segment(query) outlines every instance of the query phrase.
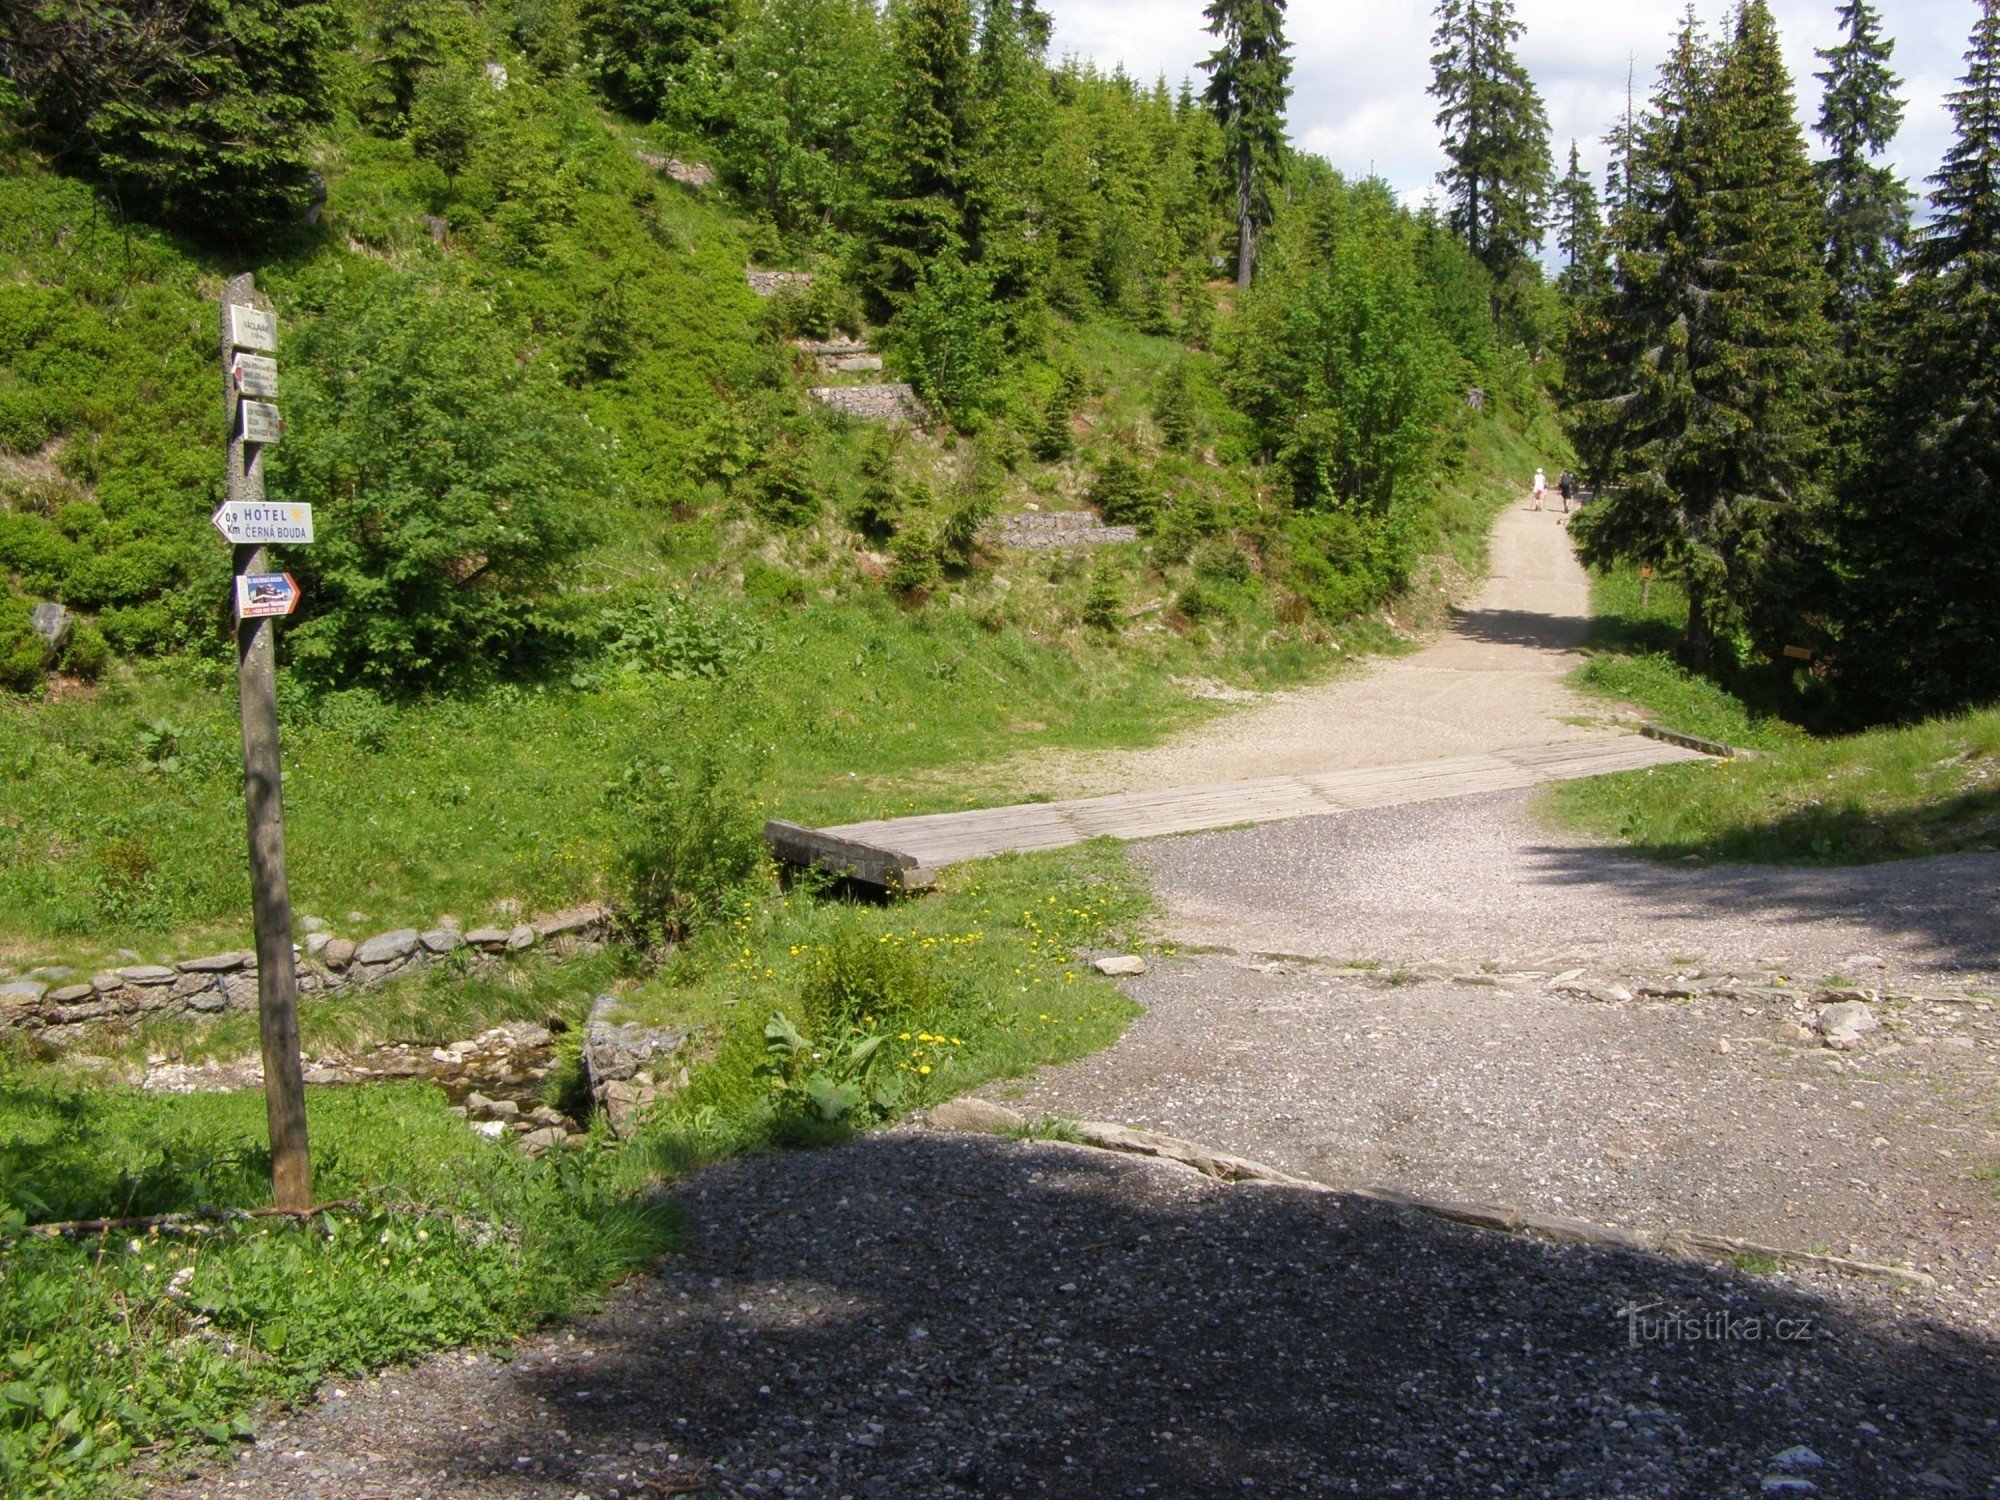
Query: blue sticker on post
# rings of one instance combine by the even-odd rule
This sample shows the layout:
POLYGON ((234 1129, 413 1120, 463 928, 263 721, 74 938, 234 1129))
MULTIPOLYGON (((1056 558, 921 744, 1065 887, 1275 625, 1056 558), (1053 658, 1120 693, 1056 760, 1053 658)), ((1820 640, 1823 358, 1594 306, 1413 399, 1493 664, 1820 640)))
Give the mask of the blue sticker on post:
POLYGON ((297 583, 289 573, 247 573, 236 576, 237 616, 239 620, 285 617, 291 615, 297 607, 301 596, 297 583))

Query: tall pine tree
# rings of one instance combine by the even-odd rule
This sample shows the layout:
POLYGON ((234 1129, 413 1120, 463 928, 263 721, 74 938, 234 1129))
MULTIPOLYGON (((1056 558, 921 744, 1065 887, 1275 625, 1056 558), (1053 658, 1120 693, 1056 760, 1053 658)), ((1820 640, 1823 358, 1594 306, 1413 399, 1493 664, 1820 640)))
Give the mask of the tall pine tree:
POLYGON ((1211 0, 1205 11, 1209 30, 1221 44, 1200 66, 1211 75, 1205 97, 1223 129, 1227 159, 1234 172, 1237 204, 1239 288, 1247 288, 1251 282, 1257 229, 1270 220, 1271 204, 1267 181, 1282 165, 1285 147, 1284 114, 1290 95, 1291 58, 1284 30, 1286 0, 1211 0))
POLYGON ((1556 186, 1553 197, 1553 225, 1564 266, 1559 283, 1572 297, 1587 297, 1601 288, 1607 267, 1603 223, 1597 193, 1589 175, 1582 168, 1578 144, 1573 140, 1570 147, 1568 170, 1556 186))
POLYGON ((1816 53, 1829 66, 1815 76, 1825 85, 1818 131, 1831 153, 1815 167, 1826 204, 1826 263, 1835 291, 1834 316, 1850 346, 1866 306, 1881 299, 1894 284, 1896 260, 1909 218, 1909 192, 1894 170, 1875 161, 1889 146, 1900 127, 1904 108, 1896 92, 1901 82, 1889 67, 1895 43, 1881 34, 1879 16, 1868 0, 1846 0, 1838 12, 1844 39, 1836 46, 1816 53))
POLYGON ((895 106, 878 160, 885 175, 881 184, 878 287, 894 298, 912 289, 929 262, 963 247, 965 210, 978 134, 978 93, 975 87, 974 20, 970 0, 893 0, 888 12, 895 106))
POLYGON ((1833 681, 1845 712, 1858 719, 1905 719, 2000 697, 2000 401, 2000 0, 1981 0, 1962 87, 1949 98, 1956 129, 1953 145, 1932 185, 1933 221, 1917 234, 1907 257, 1912 279, 1892 300, 1890 357, 1860 466, 1845 488, 1835 529, 1836 561, 1844 577, 1837 599, 1833 681))
POLYGON ((1537 89, 1513 51, 1525 28, 1515 18, 1512 0, 1441 0, 1436 13, 1433 95, 1440 100, 1437 121, 1449 164, 1438 177, 1446 193, 1448 222, 1498 279, 1542 245, 1541 221, 1552 172, 1547 117, 1537 89))
POLYGON ((1612 346, 1623 387, 1599 403, 1583 430, 1613 485, 1610 497, 1575 528, 1588 561, 1634 557, 1671 566, 1685 578, 1690 608, 1682 653, 1692 667, 1710 664, 1717 624, 1736 623, 1757 596, 1771 524, 1783 510, 1809 500, 1823 438, 1820 378, 1826 340, 1818 194, 1793 112, 1792 90, 1766 0, 1743 0, 1719 57, 1706 48, 1692 22, 1684 27, 1643 130, 1612 312, 1612 346))

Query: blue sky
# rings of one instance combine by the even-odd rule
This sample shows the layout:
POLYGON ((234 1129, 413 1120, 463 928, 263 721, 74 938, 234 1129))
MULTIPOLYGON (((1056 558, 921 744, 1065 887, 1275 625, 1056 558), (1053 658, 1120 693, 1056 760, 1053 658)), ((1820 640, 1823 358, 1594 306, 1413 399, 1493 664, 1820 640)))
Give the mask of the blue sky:
MULTIPOLYGON (((1380 172, 1409 202, 1420 202, 1441 164, 1428 89, 1432 14, 1428 5, 1291 0, 1289 15, 1296 62, 1290 124, 1295 139, 1348 173, 1380 172)), ((1603 165, 1602 132, 1623 109, 1629 59, 1642 101, 1679 20, 1683 0, 1517 0, 1517 15, 1528 29, 1519 50, 1547 102, 1559 167, 1574 136, 1594 171, 1603 165)), ((1942 98, 1955 84, 1977 8, 1972 0, 1878 0, 1909 109, 1893 158, 1915 186, 1935 170, 1951 134, 1942 98)), ((1041 0, 1056 22, 1055 50, 1089 57, 1108 67, 1117 62, 1147 81, 1162 71, 1174 82, 1191 72, 1212 43, 1202 29, 1203 0, 1041 0)), ((1773 0, 1806 125, 1818 117, 1819 94, 1813 50, 1838 39, 1835 0, 1773 0)), ((1706 0, 1697 9, 1716 27, 1725 6, 1706 0)))

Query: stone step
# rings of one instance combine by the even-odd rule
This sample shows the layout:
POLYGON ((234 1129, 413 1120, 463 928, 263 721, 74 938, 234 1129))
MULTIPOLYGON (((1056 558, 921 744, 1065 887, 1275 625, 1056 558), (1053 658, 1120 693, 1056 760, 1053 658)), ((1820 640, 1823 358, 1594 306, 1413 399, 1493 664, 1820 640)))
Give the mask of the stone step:
POLYGON ((850 339, 817 340, 805 339, 794 339, 792 344, 802 352, 820 358, 838 358, 870 355, 873 351, 868 340, 850 339))
POLYGON ((925 412, 912 386, 905 382, 887 384, 815 387, 810 390, 811 396, 834 410, 866 420, 917 423, 924 420, 925 412))
POLYGON ((751 291, 761 297, 773 297, 786 287, 796 287, 801 290, 811 285, 814 279, 811 273, 785 271, 763 270, 746 267, 746 278, 751 291))
POLYGON ((1012 514, 1001 518, 995 537, 1003 545, 1028 550, 1088 547, 1138 540, 1137 528, 1127 525, 1106 525, 1095 512, 1084 510, 1012 514))

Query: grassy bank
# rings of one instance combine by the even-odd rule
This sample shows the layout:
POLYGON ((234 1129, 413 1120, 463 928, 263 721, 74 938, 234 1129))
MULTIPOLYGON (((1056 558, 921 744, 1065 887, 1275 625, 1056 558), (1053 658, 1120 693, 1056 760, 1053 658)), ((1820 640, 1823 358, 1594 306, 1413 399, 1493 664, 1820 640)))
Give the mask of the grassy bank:
MULTIPOLYGON (((830 1140, 994 1079, 1077 1056, 1116 1040, 1135 1008, 1080 961, 1089 948, 1127 943, 1147 900, 1113 846, 990 862, 920 902, 858 906, 801 892, 756 896, 649 973, 619 951, 476 983, 440 974, 374 994, 308 1005, 301 1015, 306 1052, 317 1055, 382 1041, 448 1042, 504 1020, 560 1013, 578 1021, 597 991, 621 994, 627 1014, 692 1031, 693 1078, 632 1140, 528 1161, 471 1133, 430 1086, 394 1084, 309 1091, 318 1195, 345 1203, 308 1223, 263 1220, 56 1240, 29 1233, 32 1223, 265 1205, 269 1165, 260 1095, 167 1097, 104 1085, 85 1070, 0 1060, 0 1393, 0 1489, 11 1494, 112 1494, 128 1486, 134 1457, 169 1463, 249 1434, 261 1403, 297 1399, 326 1377, 453 1346, 500 1343, 532 1324, 570 1312, 671 1244, 672 1218, 652 1192, 690 1168, 749 1150, 830 1140), (766 1033, 780 1014, 807 1046, 800 1056, 776 1055, 766 1033)), ((112 1055, 238 1056, 256 1046, 249 1020, 229 1018, 198 1030, 154 1026, 112 1055)))
POLYGON ((1752 706, 1761 686, 1756 678, 1690 674, 1671 654, 1686 616, 1685 594, 1674 580, 1655 580, 1646 603, 1636 571, 1628 568, 1593 578, 1592 656, 1572 680, 1594 696, 1635 704, 1662 724, 1757 752, 1731 764, 1708 761, 1561 785, 1546 793, 1544 806, 1568 825, 1619 839, 1652 857, 1768 862, 1855 863, 1989 847, 2000 842, 2000 711, 1990 710, 1914 726, 1816 739, 1797 726, 1752 706))

